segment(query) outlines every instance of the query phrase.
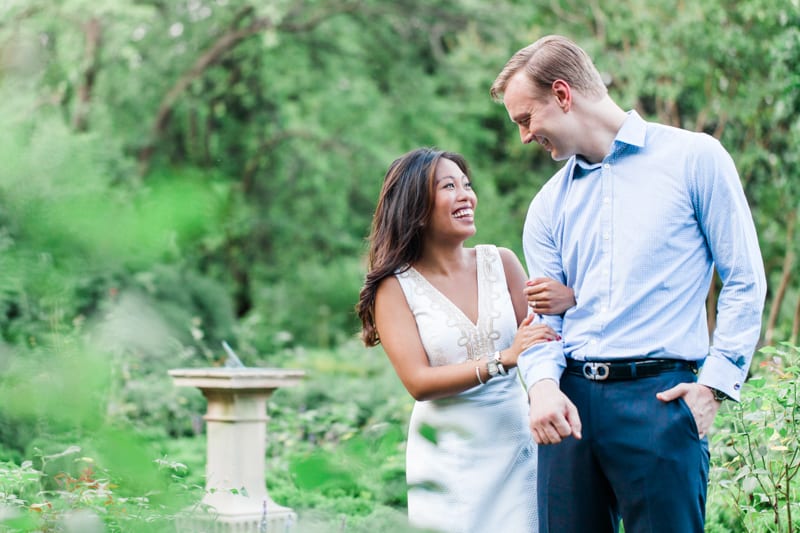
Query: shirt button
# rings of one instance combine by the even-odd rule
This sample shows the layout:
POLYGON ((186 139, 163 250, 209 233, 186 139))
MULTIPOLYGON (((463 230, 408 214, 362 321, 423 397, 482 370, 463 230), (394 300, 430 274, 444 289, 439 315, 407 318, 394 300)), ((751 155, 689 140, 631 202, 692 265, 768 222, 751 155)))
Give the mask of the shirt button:
POLYGON ((605 163, 603 166, 604 169, 610 169, 611 165, 609 163, 605 163))
POLYGON ((610 238, 610 234, 608 232, 604 232, 606 233, 603 233, 603 239, 605 240, 609 240, 610 238))
POLYGON ((595 339, 591 339, 590 342, 591 345, 595 345, 597 344, 597 340, 595 339))
POLYGON ((604 313, 608 311, 608 310, 607 306, 602 306, 600 310, 600 311, 604 313))
POLYGON ((609 204, 610 202, 610 198, 607 196, 603 198, 603 203, 605 204, 609 204))

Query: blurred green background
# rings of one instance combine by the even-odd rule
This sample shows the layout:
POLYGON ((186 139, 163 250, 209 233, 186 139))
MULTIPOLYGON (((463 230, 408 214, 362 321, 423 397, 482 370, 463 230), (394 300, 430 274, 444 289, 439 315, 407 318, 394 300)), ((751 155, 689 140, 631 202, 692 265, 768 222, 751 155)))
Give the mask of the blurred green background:
MULTIPOLYGON (((203 400, 198 391, 175 389, 166 373, 169 368, 220 365, 226 357, 219 343, 227 339, 248 366, 303 368, 310 374, 303 387, 278 391, 270 402, 269 489, 274 500, 297 509, 307 530, 403 531, 405 498, 403 444, 411 401, 380 350, 360 347, 354 308, 365 270, 365 241, 384 171, 395 156, 427 144, 463 153, 471 164, 480 201, 475 242, 492 242, 521 252, 521 227, 530 198, 559 167, 545 151, 522 145, 503 108, 487 96, 495 75, 513 52, 548 32, 569 35, 593 56, 617 102, 651 120, 708 133, 720 139, 735 159, 757 226, 769 282, 762 344, 772 350, 757 354, 753 373, 773 372, 766 406, 784 401, 790 422, 797 420, 797 390, 790 385, 800 326, 800 239, 796 225, 800 196, 800 0, 619 1, 413 0, 3 0, 0 7, 0 531, 58 531, 77 510, 88 510, 108 531, 170 531, 183 510, 202 496, 204 455, 203 400)), ((793 502, 797 502, 796 455, 779 455, 797 438, 790 424, 761 437, 784 440, 754 457, 763 463, 742 477, 736 425, 734 411, 718 420, 720 439, 716 460, 720 493, 712 487, 709 531, 791 531, 793 502), (773 451, 788 475, 770 492, 761 480, 773 451)))

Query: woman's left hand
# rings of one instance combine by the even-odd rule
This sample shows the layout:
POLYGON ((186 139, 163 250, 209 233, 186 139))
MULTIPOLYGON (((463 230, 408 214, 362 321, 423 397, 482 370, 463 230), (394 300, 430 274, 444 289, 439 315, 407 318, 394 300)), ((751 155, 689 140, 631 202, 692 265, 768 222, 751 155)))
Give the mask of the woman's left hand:
POLYGON ((535 278, 526 282, 524 293, 527 299, 529 307, 538 314, 555 315, 563 314, 568 309, 576 304, 574 293, 572 289, 555 280, 548 278, 535 278))

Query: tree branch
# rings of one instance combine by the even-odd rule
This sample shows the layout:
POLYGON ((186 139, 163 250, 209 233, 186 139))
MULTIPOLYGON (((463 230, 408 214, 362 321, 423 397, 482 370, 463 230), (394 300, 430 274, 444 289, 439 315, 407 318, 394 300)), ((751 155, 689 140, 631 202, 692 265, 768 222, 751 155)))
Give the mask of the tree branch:
POLYGON ((193 81, 202 76, 207 69, 217 63, 229 52, 247 38, 270 28, 297 33, 311 30, 332 16, 357 10, 360 4, 349 0, 328 5, 315 15, 305 20, 299 21, 291 20, 295 16, 299 17, 306 6, 302 2, 292 10, 277 26, 272 19, 266 17, 254 19, 247 27, 235 29, 236 25, 253 10, 249 6, 235 17, 233 28, 219 37, 194 63, 190 69, 183 74, 163 97, 156 113, 148 142, 139 152, 139 169, 140 175, 146 174, 158 140, 166 129, 177 101, 181 98, 193 81))
POLYGON ((576 16, 573 14, 579 11, 574 5, 570 5, 568 10, 565 10, 561 5, 560 0, 551 0, 550 5, 551 10, 562 20, 575 24, 586 24, 584 17, 576 16))
POLYGON ((73 128, 77 131, 86 131, 88 127, 88 116, 92 93, 98 71, 99 63, 98 59, 102 34, 101 22, 98 17, 93 17, 83 25, 85 37, 85 67, 82 76, 82 81, 78 91, 75 113, 73 117, 73 128))
POLYGON ((311 142, 319 143, 321 150, 325 150, 338 147, 347 147, 340 144, 336 135, 327 138, 323 138, 313 133, 303 130, 290 130, 282 130, 268 139, 262 141, 255 153, 245 164, 242 181, 242 191, 246 194, 253 190, 254 185, 255 175, 259 168, 261 159, 266 155, 274 151, 279 144, 295 139, 302 139, 311 142))
POLYGON ((589 3, 593 18, 593 24, 595 29, 594 33, 598 41, 605 44, 606 42, 606 22, 607 18, 597 0, 593 0, 589 3))
POLYGON ((292 20, 296 17, 299 19, 302 13, 307 10, 307 6, 302 3, 297 4, 278 26, 278 29, 292 33, 298 33, 312 30, 318 26, 323 22, 336 15, 357 12, 362 6, 361 0, 344 0, 339 2, 329 3, 315 15, 303 21, 298 21, 292 20))
POLYGON ((800 296, 798 296, 798 300, 795 309, 792 328, 790 339, 790 343, 796 346, 798 342, 798 334, 800 334, 800 296))

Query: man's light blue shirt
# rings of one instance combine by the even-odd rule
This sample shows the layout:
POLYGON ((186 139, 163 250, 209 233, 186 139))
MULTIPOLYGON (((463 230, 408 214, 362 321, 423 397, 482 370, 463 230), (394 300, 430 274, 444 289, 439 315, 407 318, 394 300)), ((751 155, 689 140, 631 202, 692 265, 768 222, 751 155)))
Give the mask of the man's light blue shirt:
POLYGON ((644 121, 635 111, 630 111, 607 156, 595 165, 576 155, 542 188, 530 205, 524 228, 523 246, 530 277, 550 277, 574 288, 577 304, 562 316, 541 317, 563 336, 563 341, 537 344, 519 356, 519 366, 528 387, 545 378, 559 381, 568 358, 582 361, 634 358, 664 358, 696 361, 703 365, 697 382, 721 390, 737 401, 760 333, 766 285, 759 245, 751 214, 733 161, 721 144, 711 136, 644 121), (715 266, 723 285, 718 298, 716 327, 710 347, 705 303, 715 266))

